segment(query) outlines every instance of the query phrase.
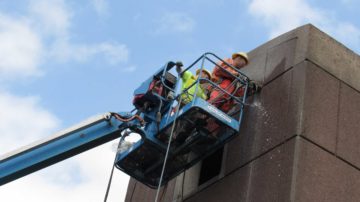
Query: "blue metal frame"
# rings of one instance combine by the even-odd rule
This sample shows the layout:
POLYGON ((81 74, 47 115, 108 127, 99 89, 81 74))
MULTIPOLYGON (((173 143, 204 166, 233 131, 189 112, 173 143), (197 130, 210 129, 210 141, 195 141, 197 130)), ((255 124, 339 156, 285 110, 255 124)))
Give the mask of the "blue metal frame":
MULTIPOLYGON (((178 94, 174 99, 170 100, 164 105, 167 110, 162 113, 162 118, 160 123, 160 127, 156 127, 154 122, 149 122, 145 129, 145 136, 141 143, 137 143, 131 148, 131 152, 124 152, 117 155, 117 160, 116 167, 121 170, 150 187, 154 188, 158 186, 159 169, 164 159, 166 151, 166 147, 169 141, 177 141, 175 140, 163 139, 158 135, 166 136, 170 136, 167 131, 173 124, 176 119, 181 119, 198 110, 202 114, 212 118, 222 125, 221 128, 226 129, 226 133, 217 138, 217 142, 212 144, 210 148, 203 149, 202 154, 195 158, 183 164, 175 170, 170 170, 162 183, 164 184, 179 173, 193 165, 203 158, 210 154, 218 148, 222 146, 235 135, 238 134, 242 120, 246 97, 246 93, 249 86, 248 83, 250 79, 243 73, 224 61, 213 53, 205 53, 183 71, 186 71, 194 67, 201 61, 201 69, 203 69, 206 60, 221 68, 217 63, 215 63, 213 58, 226 64, 239 73, 240 77, 234 76, 234 79, 242 84, 245 92, 242 98, 236 97, 225 90, 220 88, 217 84, 207 79, 199 77, 193 84, 178 94), (228 115, 209 103, 197 96, 200 81, 208 82, 212 86, 231 98, 236 103, 240 105, 239 113, 235 118, 228 115), (154 148, 153 154, 156 162, 152 163, 150 171, 144 162, 145 171, 140 168, 141 162, 136 162, 140 165, 138 169, 131 167, 131 169, 126 167, 129 158, 133 158, 134 154, 141 155, 150 148, 154 148), (172 111, 171 107, 176 101, 180 99, 181 94, 189 92, 187 91, 195 85, 196 85, 192 101, 181 108, 179 113, 173 113, 176 115, 171 115, 172 111), (152 178, 148 176, 152 174, 152 178)), ((193 142, 172 146, 170 150, 170 154, 169 158, 172 159, 167 163, 167 167, 171 167, 173 161, 180 157, 184 151, 190 152, 192 147, 197 147, 197 141, 201 141, 201 138, 193 142)), ((146 116, 152 115, 152 120, 155 120, 155 113, 159 109, 153 109, 153 112, 148 112, 146 116)), ((163 77, 169 69, 163 68, 163 77)), ((175 88, 171 89, 170 87, 163 85, 175 93, 175 88)), ((210 138, 205 135, 202 139, 210 138)), ((231 74, 226 69, 223 70, 231 74)), ((162 82, 164 84, 162 76, 162 82)))
POLYGON ((1 157, 0 162, 0 185, 4 184, 31 173, 63 160, 104 143, 120 137, 120 133, 123 129, 141 124, 136 120, 125 123, 118 120, 113 117, 101 117, 96 120, 89 123, 60 134, 53 138, 16 152, 13 154, 1 157))
MULTIPOLYGON (((169 142, 175 142, 171 145, 162 184, 164 184, 184 170, 190 167, 223 145, 237 134, 240 128, 250 79, 244 74, 212 53, 205 53, 183 71, 191 69, 201 61, 201 71, 204 67, 204 62, 208 61, 222 69, 215 61, 220 61, 239 73, 239 77, 234 76, 234 80, 241 83, 246 91, 242 97, 237 97, 221 88, 215 83, 199 76, 196 81, 173 98, 162 93, 158 94, 148 89, 155 79, 160 82, 165 92, 175 94, 180 79, 169 73, 176 63, 168 62, 134 91, 134 95, 145 98, 139 104, 134 104, 136 109, 129 112, 119 113, 124 119, 113 118, 113 116, 100 118, 64 133, 53 138, 22 150, 16 153, 0 158, 0 185, 4 184, 92 148, 121 136, 121 132, 128 129, 141 135, 141 139, 123 152, 117 154, 115 166, 126 173, 152 188, 158 187, 160 172, 165 156, 169 142), (201 81, 205 81, 231 99, 239 106, 239 111, 233 116, 228 115, 206 101, 196 96, 201 81), (172 116, 173 106, 177 104, 183 93, 187 93, 195 85, 195 90, 192 101, 184 106, 172 116), (174 138, 170 139, 169 130, 173 125, 176 119, 180 126, 176 126, 174 138), (135 115, 146 121, 145 126, 139 119, 125 119, 135 115), (209 131, 208 123, 214 123, 217 127, 214 131, 209 131), (150 107, 146 108, 145 103, 153 103, 157 103, 150 107), (186 140, 180 141, 185 132, 186 140), (170 76, 174 80, 169 82, 170 76), (187 127, 187 131, 180 130, 187 127), (191 158, 190 152, 194 154, 191 158)), ((229 73, 226 69, 223 70, 229 73)))
MULTIPOLYGON (((239 121, 229 116, 225 113, 218 109, 201 98, 197 97, 192 101, 194 102, 190 103, 189 103, 182 108, 180 110, 178 115, 179 117, 186 112, 193 108, 196 108, 201 109, 207 113, 211 116, 215 117, 226 125, 237 131, 239 130, 239 121)), ((171 125, 176 117, 175 116, 169 116, 171 117, 167 120, 163 119, 161 123, 161 129, 163 129, 171 125)))

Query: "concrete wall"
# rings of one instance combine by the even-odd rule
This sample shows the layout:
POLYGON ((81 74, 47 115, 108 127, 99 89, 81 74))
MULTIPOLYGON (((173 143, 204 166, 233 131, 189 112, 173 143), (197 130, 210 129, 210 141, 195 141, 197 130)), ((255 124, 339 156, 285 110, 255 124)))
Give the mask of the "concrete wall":
MULTIPOLYGON (((264 44, 250 52, 250 65, 243 70, 251 77, 264 85, 262 92, 247 101, 254 104, 246 109, 245 118, 238 137, 227 144, 224 149, 223 165, 220 175, 198 187, 198 179, 201 163, 190 169, 169 183, 162 201, 185 201, 189 202, 206 201, 337 201, 359 201, 360 193, 360 117, 360 57, 312 25, 305 25, 282 35, 264 44)), ((132 179, 129 185, 126 201, 154 201, 155 190, 151 190, 132 179)))

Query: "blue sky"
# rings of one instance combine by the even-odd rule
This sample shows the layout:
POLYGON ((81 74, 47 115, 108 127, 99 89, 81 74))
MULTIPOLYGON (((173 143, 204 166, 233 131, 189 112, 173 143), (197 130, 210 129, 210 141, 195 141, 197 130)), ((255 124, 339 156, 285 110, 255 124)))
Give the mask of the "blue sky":
MULTIPOLYGON (((357 53, 360 51, 360 23, 358 16, 359 1, 351 0, 229 0, 205 1, 207 0, 139 1, 81 0, 77 1, 63 0, 1 0, 0 5, 0 155, 47 136, 77 123, 91 116, 109 111, 126 111, 131 109, 132 92, 140 83, 166 62, 181 60, 186 66, 206 51, 214 52, 222 57, 230 56, 233 51, 249 51, 278 35, 307 23, 312 23, 357 53)), ((103 199, 108 176, 115 153, 113 148, 116 142, 112 142, 4 186, 0 187, 0 201, 74 201, 99 201, 103 199)), ((119 171, 115 173, 114 186, 110 193, 109 201, 123 201, 128 180, 127 176, 119 171)))

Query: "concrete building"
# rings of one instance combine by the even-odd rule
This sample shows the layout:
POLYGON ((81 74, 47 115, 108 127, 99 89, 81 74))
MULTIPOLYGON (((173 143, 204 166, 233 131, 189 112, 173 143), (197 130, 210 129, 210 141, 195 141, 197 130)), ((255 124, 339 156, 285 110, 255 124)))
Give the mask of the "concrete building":
MULTIPOLYGON (((254 201, 328 201, 360 201, 360 62, 359 56, 312 25, 305 25, 280 36, 264 44, 250 52, 250 65, 244 69, 249 76, 264 85, 261 93, 248 99, 252 106, 247 107, 242 127, 238 136, 214 154, 171 181, 160 192, 161 201, 211 202, 254 201)), ((126 201, 135 202, 154 201, 156 190, 151 189, 131 179, 128 188, 126 201)))

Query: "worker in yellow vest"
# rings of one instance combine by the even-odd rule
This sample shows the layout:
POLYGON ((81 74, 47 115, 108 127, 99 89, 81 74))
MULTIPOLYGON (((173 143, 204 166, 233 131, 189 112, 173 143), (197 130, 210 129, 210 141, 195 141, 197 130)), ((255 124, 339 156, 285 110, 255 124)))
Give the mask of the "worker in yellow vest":
POLYGON ((194 84, 199 77, 202 79, 199 81, 199 86, 197 90, 197 97, 199 97, 205 100, 209 99, 208 98, 208 87, 209 83, 206 80, 201 80, 203 79, 211 80, 211 73, 207 70, 203 68, 204 69, 199 69, 196 71, 196 75, 194 76, 192 72, 188 71, 188 70, 183 72, 181 67, 183 66, 181 62, 177 62, 176 65, 176 70, 179 74, 182 80, 181 93, 182 91, 181 100, 181 106, 185 105, 193 100, 196 88, 196 84, 194 84), (188 88, 189 88, 186 92, 182 92, 188 88))
MULTIPOLYGON (((183 64, 180 62, 176 62, 176 70, 180 76, 182 80, 181 91, 181 97, 180 108, 189 103, 194 99, 194 95, 196 90, 196 85, 198 85, 196 96, 205 100, 209 99, 208 98, 209 83, 207 80, 211 81, 211 73, 207 70, 203 68, 196 71, 196 75, 189 71, 182 71, 183 64), (200 79, 198 84, 195 83, 198 78, 200 79)), ((191 132, 193 126, 187 122, 182 122, 181 125, 178 125, 174 133, 174 139, 176 139, 175 144, 182 144, 191 132)), ((192 117, 196 120, 202 117, 192 117)), ((175 110, 173 110, 172 114, 175 114, 175 110)))

